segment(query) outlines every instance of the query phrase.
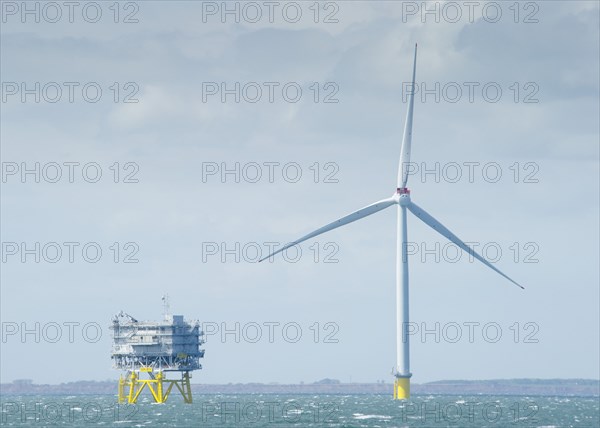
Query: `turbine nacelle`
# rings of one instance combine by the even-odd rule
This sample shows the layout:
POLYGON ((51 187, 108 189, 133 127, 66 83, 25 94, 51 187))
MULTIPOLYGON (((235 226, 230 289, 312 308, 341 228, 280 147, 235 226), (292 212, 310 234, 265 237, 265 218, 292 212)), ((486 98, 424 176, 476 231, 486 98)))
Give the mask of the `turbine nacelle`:
POLYGON ((408 188, 404 187, 402 188, 397 188, 396 192, 393 197, 394 200, 401 206, 408 206, 411 202, 410 195, 410 191, 408 188))

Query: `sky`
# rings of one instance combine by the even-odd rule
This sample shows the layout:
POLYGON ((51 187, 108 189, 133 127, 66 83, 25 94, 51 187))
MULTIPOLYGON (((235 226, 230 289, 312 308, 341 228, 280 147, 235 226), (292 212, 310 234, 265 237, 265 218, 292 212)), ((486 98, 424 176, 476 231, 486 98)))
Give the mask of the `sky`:
POLYGON ((119 373, 111 368, 111 318, 122 310, 141 320, 160 320, 163 315, 162 295, 168 294, 171 312, 200 322, 205 331, 203 370, 194 374, 193 383, 307 383, 330 377, 345 382, 391 382, 395 356, 395 289, 396 207, 302 243, 299 249, 258 264, 258 257, 354 210, 394 194, 415 42, 418 48, 411 168, 408 185, 413 200, 526 289, 522 290, 464 253, 412 216, 408 220, 410 277, 411 367, 415 384, 444 379, 551 378, 599 378, 599 16, 599 4, 593 1, 469 2, 107 2, 2 2, 1 30, 1 326, 1 382, 26 378, 38 383, 117 379, 119 373))

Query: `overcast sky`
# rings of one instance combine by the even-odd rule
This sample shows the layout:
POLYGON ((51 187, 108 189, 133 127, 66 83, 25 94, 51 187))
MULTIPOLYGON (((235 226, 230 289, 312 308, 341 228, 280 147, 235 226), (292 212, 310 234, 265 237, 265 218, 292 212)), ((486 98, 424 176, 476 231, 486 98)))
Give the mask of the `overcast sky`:
POLYGON ((110 319, 122 309, 142 321, 162 318, 162 294, 169 293, 172 312, 202 322, 208 332, 203 370, 195 374, 193 382, 311 382, 327 377, 347 382, 391 381, 395 357, 395 207, 302 244, 300 250, 258 265, 257 256, 370 203, 394 193, 415 42, 419 45, 410 185, 412 199, 525 287, 524 291, 449 244, 413 216, 408 219, 410 252, 411 367, 414 383, 448 379, 599 377, 599 7, 596 1, 508 2, 429 2, 426 11, 420 2, 323 2, 229 3, 155 2, 81 2, 71 9, 64 4, 2 2, 1 57, 2 104, 1 133, 2 177, 1 382, 28 377, 39 383, 115 379, 119 376, 111 367, 110 319))

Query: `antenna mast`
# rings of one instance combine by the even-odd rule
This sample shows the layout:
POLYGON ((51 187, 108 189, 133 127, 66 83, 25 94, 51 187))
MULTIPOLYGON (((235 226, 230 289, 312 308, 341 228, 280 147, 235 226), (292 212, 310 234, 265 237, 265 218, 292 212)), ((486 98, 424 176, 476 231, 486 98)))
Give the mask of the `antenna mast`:
POLYGON ((163 305, 163 312, 164 320, 167 321, 171 320, 169 298, 168 294, 164 294, 162 297, 163 305))

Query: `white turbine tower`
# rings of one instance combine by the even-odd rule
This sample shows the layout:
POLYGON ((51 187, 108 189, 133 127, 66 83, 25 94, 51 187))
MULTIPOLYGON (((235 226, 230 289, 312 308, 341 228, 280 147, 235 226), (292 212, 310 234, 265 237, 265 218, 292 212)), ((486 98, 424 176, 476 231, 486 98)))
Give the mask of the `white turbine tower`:
POLYGON ((306 235, 259 260, 262 261, 295 245, 326 232, 368 216, 393 205, 397 205, 397 251, 396 274, 397 344, 397 358, 395 372, 394 399, 408 399, 410 395, 410 383, 409 342, 406 330, 409 320, 409 298, 408 287, 409 283, 407 249, 407 209, 419 219, 475 258, 519 287, 524 288, 502 272, 467 245, 437 220, 410 200, 410 190, 406 187, 408 178, 411 148, 413 111, 414 105, 414 88, 416 72, 416 66, 417 46, 415 45, 412 85, 410 94, 402 144, 396 191, 392 197, 376 202, 324 226, 306 235))

